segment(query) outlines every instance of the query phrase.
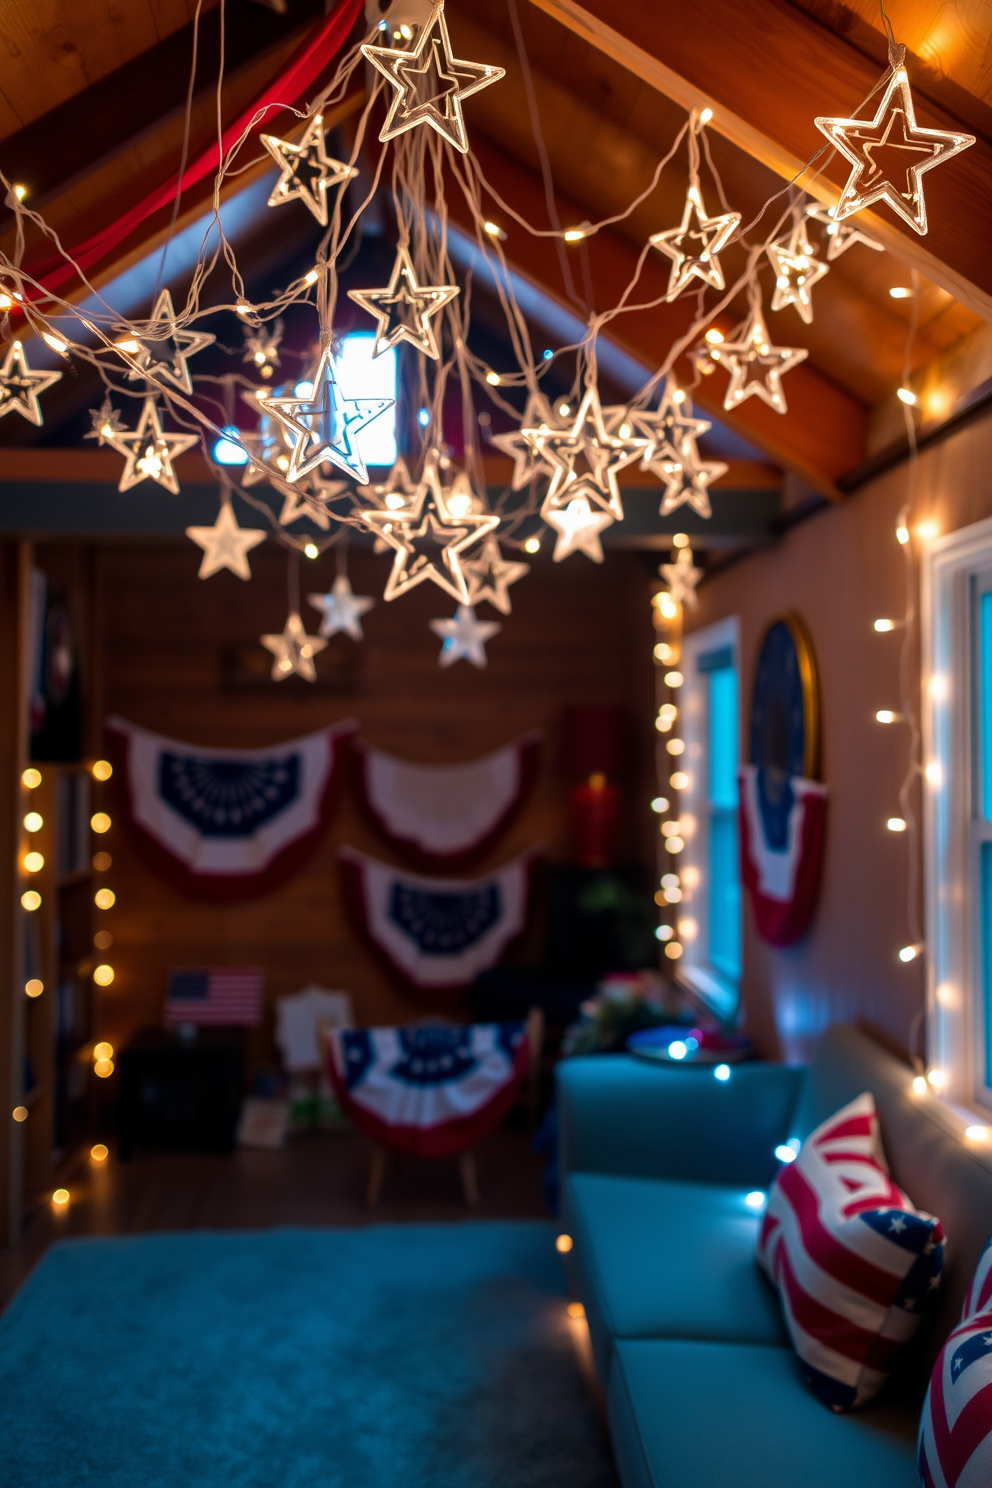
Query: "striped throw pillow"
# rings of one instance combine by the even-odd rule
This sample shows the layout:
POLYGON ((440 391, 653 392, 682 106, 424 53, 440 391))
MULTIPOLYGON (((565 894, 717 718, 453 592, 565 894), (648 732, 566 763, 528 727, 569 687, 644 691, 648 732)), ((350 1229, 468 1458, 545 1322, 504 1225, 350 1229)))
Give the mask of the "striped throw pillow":
POLYGON ((826 1121, 806 1139, 796 1160, 781 1170, 772 1186, 758 1244, 758 1259, 777 1288, 791 1340, 812 1388, 835 1412, 860 1407, 875 1395, 894 1368, 899 1351, 915 1332, 925 1306, 939 1285, 943 1263, 943 1232, 939 1220, 919 1212, 888 1176, 872 1095, 864 1093, 826 1121))
POLYGON ((918 1464, 922 1488, 987 1488, 992 1481, 992 1309, 968 1316, 949 1336, 935 1364, 921 1418, 918 1464))

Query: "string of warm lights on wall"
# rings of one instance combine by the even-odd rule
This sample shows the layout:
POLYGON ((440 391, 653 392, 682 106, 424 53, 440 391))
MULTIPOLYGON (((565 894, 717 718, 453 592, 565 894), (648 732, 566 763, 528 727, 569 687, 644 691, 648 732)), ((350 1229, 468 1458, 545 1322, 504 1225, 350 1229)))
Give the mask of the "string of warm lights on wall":
MULTIPOLYGON (((667 588, 652 596, 652 616, 656 639, 653 651, 656 682, 656 707, 655 728, 664 739, 658 743, 657 770, 659 784, 663 785, 666 773, 678 763, 686 745, 675 729, 679 714, 678 695, 685 679, 678 667, 681 658, 682 604, 667 588)), ((678 767, 668 775, 667 788, 673 795, 659 795, 651 803, 653 812, 661 816, 659 854, 661 871, 655 901, 664 916, 655 931, 656 938, 662 942, 666 958, 676 962, 683 953, 682 938, 689 927, 684 921, 671 922, 683 897, 683 885, 692 888, 689 878, 696 870, 690 868, 681 874, 677 871, 678 855, 684 850, 686 823, 671 804, 690 783, 688 775, 678 767)), ((676 552, 692 555, 686 533, 675 533, 672 540, 676 552)))

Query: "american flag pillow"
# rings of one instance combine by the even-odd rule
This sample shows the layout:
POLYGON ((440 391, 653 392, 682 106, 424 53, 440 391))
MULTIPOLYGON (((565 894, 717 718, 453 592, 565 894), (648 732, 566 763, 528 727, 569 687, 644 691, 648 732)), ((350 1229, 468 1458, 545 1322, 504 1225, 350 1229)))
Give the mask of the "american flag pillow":
POLYGON ((973 1314, 992 1311, 992 1240, 990 1240, 979 1262, 974 1276, 965 1299, 962 1311, 962 1323, 973 1314))
MULTIPOLYGON (((919 1474, 924 1488, 987 1488, 992 1481, 992 1308, 988 1307, 967 1317, 949 1336, 935 1364, 921 1419, 919 1438, 919 1474)), ((992 1257, 987 1249, 984 1259, 988 1262, 992 1257)))
POLYGON ((812 1388, 835 1412, 862 1406, 877 1393, 895 1366, 898 1353, 915 1332, 925 1306, 939 1285, 943 1263, 943 1232, 939 1220, 919 1212, 888 1176, 872 1095, 866 1092, 827 1120, 806 1139, 796 1160, 781 1170, 772 1187, 758 1243, 758 1259, 777 1287, 791 1340, 812 1388))

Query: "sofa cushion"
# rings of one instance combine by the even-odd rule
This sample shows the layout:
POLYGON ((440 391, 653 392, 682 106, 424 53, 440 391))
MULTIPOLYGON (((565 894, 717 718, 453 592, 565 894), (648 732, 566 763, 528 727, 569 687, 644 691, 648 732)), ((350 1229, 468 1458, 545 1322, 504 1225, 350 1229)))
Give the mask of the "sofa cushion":
POLYGON ((805 1388, 792 1352, 775 1346, 676 1340, 619 1340, 616 1345, 608 1390, 610 1430, 623 1488, 918 1488, 915 1445, 917 1417, 910 1409, 878 1401, 860 1414, 833 1415, 805 1388))
POLYGON ((922 1413, 919 1443, 920 1476, 925 1488, 987 1488, 992 1481, 992 1311, 971 1313, 950 1335, 936 1362, 922 1413))
POLYGON ((586 1173, 570 1174, 563 1189, 563 1220, 575 1243, 569 1258, 578 1292, 585 1306, 598 1372, 605 1385, 608 1373, 612 1338, 689 1337, 787 1344, 777 1297, 755 1264, 754 1253, 760 1218, 745 1202, 745 1190, 703 1184, 586 1173))

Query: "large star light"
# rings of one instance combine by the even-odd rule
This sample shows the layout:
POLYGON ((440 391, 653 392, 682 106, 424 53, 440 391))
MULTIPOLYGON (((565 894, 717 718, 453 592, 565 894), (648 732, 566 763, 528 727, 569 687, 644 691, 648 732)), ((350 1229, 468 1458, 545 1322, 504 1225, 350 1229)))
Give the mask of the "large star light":
POLYGON ((645 442, 640 469, 651 471, 660 459, 677 459, 686 440, 695 440, 710 430, 712 422, 693 416, 691 399, 672 377, 667 377, 658 409, 652 410, 620 405, 604 409, 604 421, 609 432, 625 439, 633 434, 645 442))
POLYGON ((732 212, 708 218, 699 187, 691 184, 688 191, 681 222, 679 227, 653 234, 649 242, 672 261, 666 299, 674 299, 695 278, 721 291, 725 288, 724 275, 717 255, 727 244, 741 222, 741 213, 732 212))
POLYGON ((395 403, 394 399, 345 397, 337 383, 331 347, 327 345, 321 354, 309 397, 282 396, 255 391, 255 403, 287 429, 293 446, 285 479, 295 482, 326 461, 339 467, 361 484, 368 483, 368 471, 356 440, 359 431, 395 403))
POLYGON ((660 515, 666 516, 686 503, 702 517, 708 519, 712 514, 709 492, 710 485, 726 473, 729 467, 723 462, 702 460, 693 440, 686 440, 676 456, 652 462, 651 469, 665 482, 665 491, 660 507, 660 515))
POLYGON ((59 380, 63 375, 61 371, 46 371, 32 370, 29 366, 23 346, 18 339, 11 343, 0 371, 0 418, 15 410, 38 427, 43 422, 38 395, 59 380))
POLYGON ((925 173, 977 142, 973 134, 922 128, 917 125, 908 76, 903 64, 893 70, 873 120, 816 117, 816 126, 853 167, 834 211, 837 222, 878 202, 886 203, 920 236, 928 231, 926 204, 922 181, 925 173))
POLYGON ((490 603, 503 614, 511 613, 511 602, 508 592, 509 587, 530 572, 530 564, 503 559, 498 542, 495 537, 488 537, 484 543, 480 555, 464 563, 464 571, 468 585, 470 604, 474 606, 485 601, 490 603))
POLYGON ((396 90, 378 139, 385 142, 424 123, 462 153, 468 153, 468 141, 461 101, 505 76, 505 70, 500 67, 460 60, 453 57, 442 2, 434 8, 412 51, 366 44, 361 47, 362 54, 396 90))
POLYGON ((829 270, 828 263, 816 258, 816 251, 809 240, 804 219, 800 218, 788 235, 768 245, 766 252, 776 277, 770 309, 776 311, 792 305, 807 325, 813 320, 812 288, 829 270))
POLYGON ((537 390, 529 394, 519 428, 510 432, 492 435, 491 444, 514 460, 511 488, 515 491, 522 489, 538 476, 545 477, 554 475, 556 466, 543 454, 544 437, 552 431, 560 431, 567 426, 553 411, 547 398, 537 390))
POLYGON ((472 607, 460 604, 453 619, 432 619, 429 626, 443 642, 439 658, 439 666, 448 667, 463 658, 479 669, 487 666, 485 643, 497 634, 503 628, 499 622, 479 621, 472 607))
POLYGON ((697 603, 696 587, 703 576, 703 570, 694 566, 692 550, 686 547, 679 550, 675 563, 661 564, 659 571, 669 587, 669 592, 673 602, 695 607, 697 603))
POLYGON ((499 519, 497 515, 452 511, 437 473, 436 460, 428 456, 424 477, 407 507, 397 511, 383 509, 362 511, 358 514, 365 525, 394 551, 393 565, 383 596, 387 602, 399 597, 426 580, 430 580, 462 604, 468 604, 468 589, 461 557, 464 551, 498 527, 499 519))
POLYGON ((373 357, 405 341, 436 361, 440 355, 433 319, 460 291, 457 286, 423 286, 418 283, 414 267, 407 246, 399 246, 388 286, 384 288, 367 290, 348 290, 349 298, 377 319, 373 357))
POLYGON ((309 121, 299 141, 294 144, 269 134, 260 135, 261 141, 280 168, 281 174, 268 200, 268 206, 275 206, 294 199, 301 199, 321 225, 326 226, 328 222, 327 194, 330 189, 358 175, 357 169, 328 156, 322 116, 316 113, 309 121))
POLYGON ((554 468, 554 475, 544 505, 547 510, 558 509, 564 506, 572 496, 582 494, 604 508, 614 520, 621 521, 624 514, 617 478, 618 472, 642 457, 648 442, 631 431, 624 436, 608 433, 596 385, 592 385, 585 392, 571 428, 560 432, 550 431, 540 437, 540 453, 554 468))
POLYGON ((164 288, 158 297, 144 337, 133 338, 129 335, 117 343, 119 350, 127 353, 132 363, 128 372, 128 380, 134 381, 148 376, 170 382, 181 391, 191 395, 193 389, 187 361, 192 356, 215 342, 216 338, 212 333, 179 330, 170 291, 164 288), (154 335, 164 328, 165 334, 154 335))
POLYGON ((126 457, 126 464, 117 488, 123 492, 148 479, 152 480, 175 494, 180 491, 172 460, 197 445, 198 435, 164 432, 154 396, 145 399, 136 430, 116 433, 105 441, 126 457))
POLYGON ((787 413, 787 404, 782 386, 782 376, 809 356, 806 348, 777 347, 772 344, 760 304, 755 303, 748 318, 732 337, 712 347, 709 353, 713 360, 730 372, 730 381, 722 406, 729 411, 755 394, 779 413, 787 413))
POLYGON ((613 524, 614 518, 606 511, 591 507, 586 495, 582 494, 573 497, 562 507, 541 512, 544 520, 558 534, 552 560, 560 562, 574 552, 582 552, 594 562, 601 563, 604 557, 600 537, 603 530, 613 524))
POLYGON ((376 603, 372 597, 354 595, 347 574, 338 574, 329 593, 308 595, 308 602, 322 614, 318 635, 328 638, 340 632, 357 641, 364 639, 361 618, 376 603))
POLYGON ((251 572, 247 555, 254 547, 265 541, 266 533, 258 529, 241 529, 238 525, 230 501, 222 501, 214 527, 190 526, 185 529, 187 537, 204 550, 198 574, 199 579, 207 579, 223 569, 228 569, 243 580, 250 580, 251 572))
POLYGON ((883 245, 850 222, 843 224, 836 221, 836 208, 819 205, 807 206, 806 216, 825 226, 827 239, 827 262, 831 263, 852 247, 859 243, 875 251, 884 251, 883 245))
POLYGON ((295 674, 310 682, 316 682, 315 655, 327 648, 327 640, 319 636, 308 635, 298 612, 292 612, 288 616, 282 633, 261 635, 260 641, 272 654, 274 658, 271 674, 272 680, 281 681, 295 674))

